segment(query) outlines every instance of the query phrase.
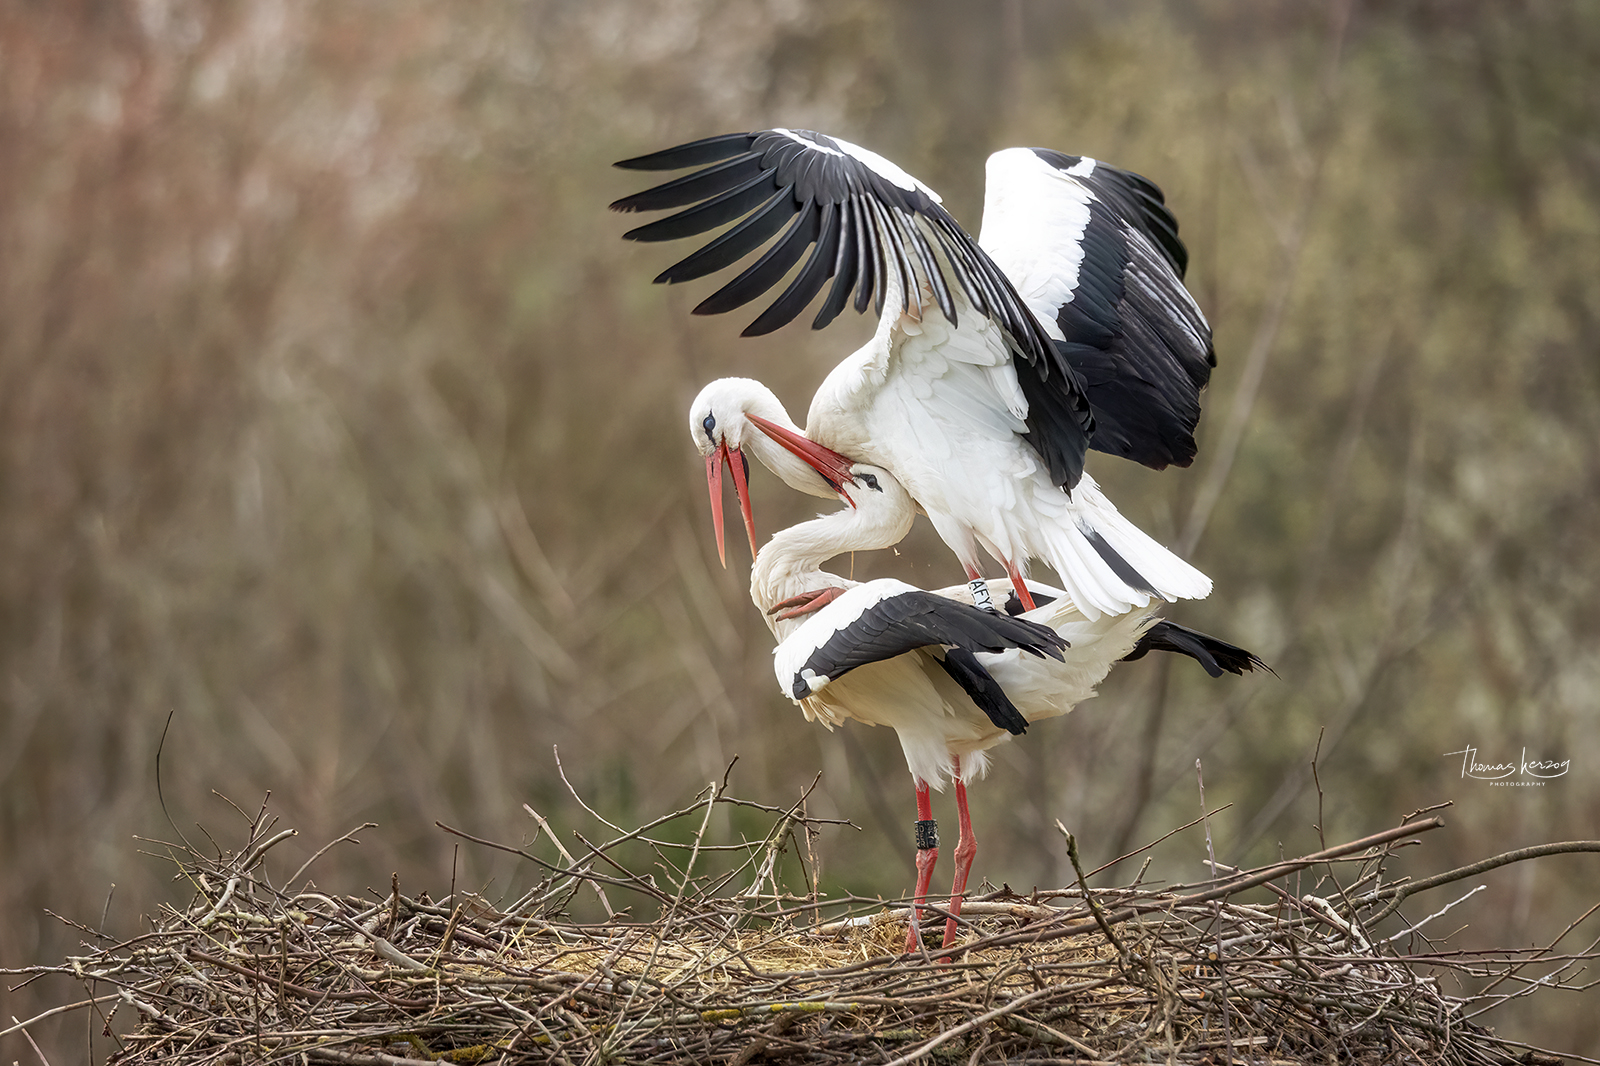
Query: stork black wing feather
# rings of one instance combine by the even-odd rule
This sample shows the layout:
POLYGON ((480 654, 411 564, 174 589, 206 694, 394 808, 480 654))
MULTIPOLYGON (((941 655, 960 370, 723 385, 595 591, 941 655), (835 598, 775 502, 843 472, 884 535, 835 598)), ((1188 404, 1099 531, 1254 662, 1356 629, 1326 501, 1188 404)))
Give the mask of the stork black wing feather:
POLYGON ((1026 439, 1045 461, 1053 482, 1064 487, 1075 485, 1082 470, 1095 425, 1089 402, 1067 364, 1062 361, 1054 388, 1042 374, 1018 374, 1018 382, 1029 405, 1026 439))
POLYGON ((861 612, 853 621, 832 633, 811 652, 795 676, 793 687, 799 699, 811 693, 803 673, 836 679, 855 668, 895 657, 922 647, 955 647, 971 652, 1001 652, 1015 647, 1037 656, 1060 659, 1067 642, 1047 626, 1021 618, 990 612, 927 591, 913 590, 884 597, 861 612))
MULTIPOLYGON (((856 215, 860 240, 860 280, 857 286, 854 307, 856 313, 862 313, 874 300, 874 289, 882 291, 886 259, 882 236, 879 232, 875 214, 870 201, 853 198, 851 202, 856 215)), ((881 314, 881 298, 876 303, 881 314)))
POLYGON ((761 172, 743 184, 678 213, 626 232, 623 239, 645 242, 663 241, 697 235, 739 218, 759 206, 778 191, 769 173, 761 172))
MULTIPOLYGON (((897 214, 893 209, 874 200, 872 204, 881 214, 884 231, 888 238, 886 252, 893 250, 894 269, 898 271, 901 290, 905 308, 910 308, 912 300, 918 297, 916 290, 916 273, 907 246, 910 238, 897 214)), ((886 293, 880 290, 880 301, 886 298, 886 293)), ((875 309, 881 314, 881 304, 875 309)))
POLYGON ((947 675, 959 685, 986 715, 994 725, 1014 735, 1020 735, 1026 732, 1027 721, 1001 687, 982 665, 973 653, 960 648, 948 649, 940 663, 947 675))
POLYGON ((1043 149, 1032 150, 1042 161, 1069 174, 1083 188, 1088 217, 1079 239, 1081 251, 1074 289, 1053 315, 1062 339, 1052 341, 1056 353, 1079 376, 1094 416, 1094 433, 1090 447, 1158 469, 1190 465, 1197 451, 1194 435, 1200 413, 1200 395, 1216 362, 1208 324, 1181 282, 1188 255, 1178 235, 1178 226, 1158 187, 1142 176, 1100 163, 1043 149))
MULTIPOLYGON (((1179 238, 1177 219, 1165 205, 1163 192, 1157 185, 1141 175, 1106 164, 1097 160, 1091 173, 1073 175, 1114 210, 1116 214, 1142 230, 1157 244, 1180 279, 1185 275, 1188 258, 1187 249, 1179 238)), ((1084 158, 1037 147, 1033 152, 1050 165, 1065 171, 1078 166, 1084 158)))
POLYGON ((783 189, 767 204, 689 256, 670 267, 654 279, 658 283, 676 283, 702 277, 728 266, 759 247, 792 218, 788 203, 788 189, 783 189))
POLYGON ((1245 649, 1220 639, 1162 619, 1146 630, 1123 661, 1134 661, 1153 651, 1165 651, 1186 655, 1194 659, 1213 677, 1219 677, 1225 672, 1241 675, 1259 669, 1275 674, 1259 657, 1245 649))
POLYGON ((839 184, 838 168, 834 166, 832 158, 809 152, 797 145, 797 155, 790 165, 793 169, 792 180, 797 198, 803 202, 815 200, 826 204, 840 198, 835 195, 833 188, 839 184))
POLYGON ((912 223, 908 223, 906 233, 907 242, 911 244, 930 283, 937 305, 953 327, 959 326, 958 317, 951 294, 934 252, 925 234, 912 223))
POLYGON ((846 201, 840 205, 838 229, 839 235, 832 274, 833 282, 812 324, 812 329, 819 329, 831 322, 845 307, 860 271, 859 230, 853 202, 846 201))
POLYGON ((1125 214, 1159 246, 1180 280, 1185 276, 1188 260, 1187 249, 1179 237, 1177 219, 1165 205, 1163 192, 1152 182, 1136 173, 1101 164, 1092 176, 1104 179, 1106 195, 1121 194, 1125 200, 1125 214))
POLYGON ((1064 340, 1056 343, 1059 352, 1082 376, 1097 420, 1093 448, 1160 470, 1168 465, 1189 466, 1197 451, 1194 433, 1200 414, 1200 398, 1215 360, 1208 329, 1154 244, 1125 228, 1108 214, 1093 214, 1085 230, 1084 284, 1056 317, 1064 340))
POLYGON ((817 236, 818 220, 815 202, 808 202, 788 230, 756 262, 693 309, 693 314, 715 314, 734 309, 762 295, 794 265, 817 236))
POLYGON ((833 271, 835 264, 835 246, 840 239, 840 227, 833 224, 836 207, 832 202, 822 205, 821 215, 816 227, 820 234, 807 262, 785 290, 763 313, 742 332, 741 336, 754 336, 766 334, 790 322, 814 298, 833 271))
POLYGON ((747 153, 613 202, 610 206, 612 210, 627 212, 676 208, 716 195, 740 184, 763 171, 761 156, 755 153, 747 153))
POLYGON ((673 170, 713 163, 749 150, 755 136, 748 133, 736 133, 705 138, 660 151, 614 163, 617 168, 641 170, 673 170))
POLYGON ((987 295, 977 283, 973 274, 969 271, 960 254, 951 247, 950 243, 940 229, 935 227, 930 245, 937 254, 942 254, 948 270, 954 277, 954 287, 966 294, 974 310, 981 315, 987 314, 987 295))

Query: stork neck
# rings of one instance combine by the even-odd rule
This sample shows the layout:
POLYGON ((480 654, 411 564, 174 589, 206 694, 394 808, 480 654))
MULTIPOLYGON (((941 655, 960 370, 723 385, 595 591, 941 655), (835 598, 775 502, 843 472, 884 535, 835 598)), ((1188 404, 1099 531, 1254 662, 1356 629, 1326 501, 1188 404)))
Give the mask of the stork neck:
POLYGON ((756 603, 764 608, 813 586, 823 563, 846 552, 875 550, 896 544, 908 534, 915 514, 909 509, 877 507, 846 508, 777 532, 756 556, 751 573, 751 594, 756 603))

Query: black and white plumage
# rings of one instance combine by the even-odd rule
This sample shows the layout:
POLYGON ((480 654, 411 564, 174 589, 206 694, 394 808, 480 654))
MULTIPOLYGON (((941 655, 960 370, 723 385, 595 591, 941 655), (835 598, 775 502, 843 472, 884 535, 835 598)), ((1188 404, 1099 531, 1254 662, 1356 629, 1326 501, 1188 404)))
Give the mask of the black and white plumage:
POLYGON ((805 265, 779 297, 742 332, 746 336, 763 335, 792 321, 830 281, 829 292, 811 325, 821 330, 843 310, 853 291, 857 313, 871 305, 880 317, 893 292, 892 312, 920 317, 919 292, 925 282, 944 317, 958 324, 957 293, 975 314, 988 316, 1004 332, 1016 378, 1027 404, 1027 439, 1045 460, 1054 483, 1069 488, 1077 483, 1094 423, 1086 398, 1052 348, 1047 335, 1005 276, 943 207, 939 195, 884 157, 848 142, 811 131, 778 129, 714 137, 615 164, 628 169, 665 170, 710 164, 692 174, 612 203, 613 210, 636 211, 695 206, 625 233, 627 240, 658 241, 697 235, 749 212, 748 217, 654 279, 658 283, 678 283, 711 274, 752 253, 787 224, 784 234, 749 267, 694 308, 695 315, 731 312, 767 292, 811 249, 805 265))
MULTIPOLYGON (((1181 651, 1240 673, 1260 664, 1250 653, 1192 631, 1145 640, 1163 622, 1142 613, 1086 617, 1062 590, 1030 581, 1030 590, 1042 605, 1017 615, 977 608, 970 585, 928 592, 892 578, 856 583, 821 570, 822 563, 840 553, 892 546, 911 529, 915 503, 888 471, 813 450, 800 452, 817 460, 817 472, 851 506, 777 533, 757 555, 751 572, 751 596, 779 640, 773 666, 781 691, 800 705, 808 719, 830 726, 851 720, 894 728, 915 783, 919 820, 932 819, 928 791, 954 783, 961 827, 950 911, 956 915, 976 847, 966 803, 965 784, 988 770, 987 750, 1041 719, 1064 714, 1090 695, 1116 662, 1154 650, 1181 651), (811 598, 823 605, 804 615, 790 616, 781 608, 811 598)), ((937 851, 923 848, 918 851, 916 901, 924 899, 937 851)), ((1004 581, 987 583, 988 596, 997 601, 1013 589, 1004 581)), ((946 944, 955 934, 954 918, 946 926, 946 944)))
POLYGON ((942 648, 941 665, 994 724, 1012 734, 1025 733, 1026 721, 972 656, 974 652, 998 653, 1014 648, 1060 660, 1065 643, 1054 631, 1030 621, 990 611, 892 579, 881 579, 850 589, 829 603, 804 629, 803 639, 787 639, 774 658, 779 679, 790 677, 789 696, 797 701, 811 696, 855 668, 925 648, 942 648), (958 665, 948 665, 953 653, 958 665))
POLYGON ((1199 418, 1199 397, 1216 362, 1208 324, 1183 284, 1188 255, 1159 188, 1141 176, 1088 158, 1042 149, 1010 148, 988 159, 981 245, 1013 281, 1084 388, 1096 421, 1090 447, 1160 470, 1169 465, 1189 466, 1197 452, 1193 432, 1199 418), (1041 228, 1052 236, 1041 241, 1041 228))
MULTIPOLYGON (((1198 662, 1212 678, 1219 678, 1224 673, 1241 674, 1261 670, 1276 673, 1253 653, 1241 647, 1162 618, 1155 622, 1140 636, 1133 649, 1119 661, 1135 661, 1156 650, 1184 654, 1198 662)), ((1013 592, 1004 601, 1005 612, 1012 616, 1022 615, 1027 609, 1013 592)), ((1037 607, 1044 607, 1056 598, 1036 583, 1032 586, 1033 598, 1037 607)))
MULTIPOLYGON (((849 301, 882 309, 875 337, 831 372, 812 399, 804 434, 822 445, 894 471, 974 578, 985 552, 1002 562, 1019 591, 1029 559, 1048 562, 1086 614, 1119 614, 1161 599, 1197 598, 1209 594, 1210 580, 1124 519, 1081 468, 1096 431, 1090 403, 1100 396, 1108 428, 1102 447, 1153 466, 1190 461, 1199 392, 1210 370, 1209 330, 1181 283, 1182 245, 1155 188, 1134 175, 1048 152, 1016 148, 992 158, 983 238, 974 242, 939 204, 936 194, 885 159, 846 142, 805 131, 772 130, 711 139, 622 163, 638 170, 699 166, 702 170, 614 203, 619 210, 686 209, 628 234, 639 240, 683 237, 743 218, 705 247, 660 275, 657 281, 684 281, 732 264, 777 237, 755 262, 696 309, 707 314, 730 310, 766 292, 797 265, 793 280, 751 327, 760 333, 790 321, 827 287, 814 326, 829 322, 849 301)), ((744 378, 733 381, 691 425, 703 455, 732 454, 726 435, 745 411, 798 430, 771 392, 744 378)), ((816 478, 778 471, 793 485, 818 493, 816 478)))
POLYGON ((996 603, 1006 602, 1004 613, 975 608, 969 584, 929 592, 890 577, 859 583, 822 570, 823 563, 840 554, 889 547, 904 538, 915 518, 915 503, 890 472, 840 456, 819 468, 850 507, 777 532, 757 556, 751 572, 751 597, 780 643, 774 654, 774 672, 783 694, 801 704, 808 718, 832 726, 851 719, 897 729, 913 777, 937 789, 951 776, 950 755, 963 756, 962 780, 984 773, 982 751, 1023 728, 1007 713, 1001 722, 975 704, 967 690, 938 663, 949 648, 967 652, 1000 685, 1024 723, 1063 714, 1091 693, 1116 662, 1163 650, 1189 655, 1213 674, 1249 672, 1262 666, 1251 652, 1144 613, 1088 618, 1063 590, 1032 580, 1028 585, 1039 606, 1023 611, 1006 581, 994 580, 987 586, 996 603), (785 618, 780 608, 825 590, 836 596, 811 612, 785 618))
MULTIPOLYGON (((1135 649, 1139 636, 1156 621, 1141 614, 1105 615, 1089 621, 1063 591, 1034 581, 1029 585, 1050 603, 1018 616, 975 608, 969 585, 929 592, 890 577, 858 584, 823 570, 822 563, 842 553, 889 547, 904 538, 915 517, 915 503, 888 470, 846 461, 847 467, 827 470, 849 507, 775 533, 758 554, 751 572, 751 596, 780 643, 774 654, 774 671, 784 695, 798 702, 808 717, 831 727, 848 720, 895 728, 914 779, 939 790, 952 778, 964 783, 987 770, 986 750, 1036 719, 1062 714, 1089 695, 1115 662, 1135 649), (1004 693, 1008 708, 992 713, 974 699, 971 688, 942 664, 951 648, 967 653, 1004 693), (786 618, 778 609, 824 590, 837 597, 805 614, 786 618)), ((997 600, 1011 590, 1005 581, 990 582, 997 600)))

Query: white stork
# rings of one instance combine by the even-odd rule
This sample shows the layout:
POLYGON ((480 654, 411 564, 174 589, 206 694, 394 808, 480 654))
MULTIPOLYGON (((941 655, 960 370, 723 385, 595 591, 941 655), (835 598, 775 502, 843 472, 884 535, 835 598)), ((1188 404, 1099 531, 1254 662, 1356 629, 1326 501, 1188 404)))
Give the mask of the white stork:
MULTIPOLYGON (((812 327, 829 323, 852 297, 858 312, 873 303, 880 316, 874 338, 830 372, 813 398, 804 434, 818 443, 893 471, 959 558, 981 597, 981 550, 1000 561, 1026 603, 1024 572, 1031 558, 1051 564, 1085 616, 1121 614, 1160 599, 1199 598, 1210 593, 1210 580, 1123 518, 1082 470, 1086 448, 1094 447, 1158 468, 1192 461, 1199 395, 1214 363, 1209 328, 1181 281, 1187 255, 1157 187, 1136 175, 1084 158, 1041 149, 1009 149, 990 156, 982 237, 975 243, 942 207, 937 194, 884 158, 844 141, 807 131, 779 129, 710 138, 617 164, 635 170, 702 169, 611 204, 621 211, 686 209, 626 233, 630 239, 656 241, 690 236, 735 223, 654 280, 680 283, 730 266, 784 230, 757 260, 694 309, 703 314, 731 311, 772 288, 805 259, 781 294, 744 332, 764 334, 792 320, 833 279, 812 327)), ((724 399, 752 411, 772 394, 748 390, 724 399)), ((703 418, 707 461, 728 442, 703 418)), ((794 427, 779 404, 763 418, 794 427)))
MULTIPOLYGON (((780 688, 812 720, 831 727, 849 719, 895 729, 914 781, 917 801, 917 879, 906 951, 914 951, 919 930, 918 909, 926 897, 938 847, 929 791, 954 782, 959 822, 953 888, 943 944, 952 946, 965 887, 977 847, 967 806, 966 783, 988 771, 987 749, 1041 719, 1064 714, 1089 696, 1115 663, 1161 649, 1189 654, 1214 675, 1252 671, 1261 661, 1241 648, 1139 612, 1088 618, 1061 590, 1030 581, 1031 597, 1041 605, 1026 612, 1017 596, 1009 595, 1005 613, 976 608, 969 585, 929 592, 892 578, 856 583, 820 569, 823 563, 840 553, 888 547, 903 538, 912 525, 916 506, 894 476, 882 468, 859 464, 777 427, 766 431, 804 458, 851 507, 777 532, 754 559, 750 594, 780 642, 773 661, 780 688), (831 601, 801 620, 788 605, 831 601)), ((1013 593, 1002 579, 985 590, 996 599, 1013 593)))

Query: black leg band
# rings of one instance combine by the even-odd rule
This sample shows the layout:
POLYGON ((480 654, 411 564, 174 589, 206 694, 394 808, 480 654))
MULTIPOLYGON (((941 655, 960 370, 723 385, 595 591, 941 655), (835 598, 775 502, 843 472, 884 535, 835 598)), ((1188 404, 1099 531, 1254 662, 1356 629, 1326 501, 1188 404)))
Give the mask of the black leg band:
POLYGON ((915 842, 917 850, 925 850, 936 849, 938 845, 937 822, 933 819, 914 821, 914 834, 915 842))

